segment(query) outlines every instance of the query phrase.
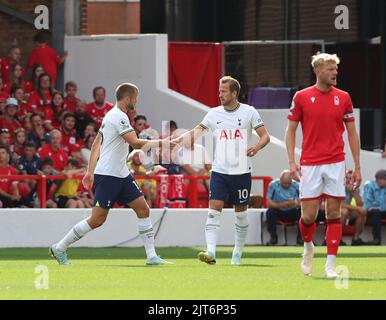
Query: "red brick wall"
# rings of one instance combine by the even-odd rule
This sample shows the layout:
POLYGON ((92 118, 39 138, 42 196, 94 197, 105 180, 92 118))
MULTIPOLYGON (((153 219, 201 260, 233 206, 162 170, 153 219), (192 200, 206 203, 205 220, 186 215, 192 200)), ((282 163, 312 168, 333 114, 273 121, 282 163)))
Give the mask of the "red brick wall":
POLYGON ((140 33, 140 2, 87 2, 83 4, 81 18, 83 18, 81 25, 81 30, 83 34, 127 34, 140 33))
MULTIPOLYGON (((8 48, 13 44, 16 44, 21 47, 22 53, 22 63, 26 64, 30 51, 34 48, 33 38, 37 31, 34 26, 18 19, 5 14, 5 13, 0 12, 0 57, 7 55, 8 48)), ((51 0, 1 0, 1 3, 13 9, 35 17, 34 10, 37 5, 46 5, 51 11, 51 0)))
MULTIPOLYGON (((359 40, 359 8, 356 0, 323 0, 323 6, 314 1, 299 0, 299 20, 296 14, 296 1, 289 1, 291 7, 290 24, 290 29, 287 40, 296 39, 323 39, 327 41, 346 42, 359 40), (349 30, 336 30, 334 23, 337 16, 334 12, 335 7, 341 4, 346 5, 349 9, 349 30), (296 23, 299 22, 298 33, 296 23)), ((246 0, 244 31, 244 39, 251 40, 281 40, 285 39, 284 28, 284 0, 246 0)), ((272 86, 283 86, 283 46, 257 47, 249 46, 244 53, 244 72, 247 82, 253 86, 267 85, 272 86)), ((310 81, 310 57, 314 50, 311 46, 292 46, 288 47, 290 51, 289 67, 291 71, 289 81, 296 84, 307 85, 310 81)))

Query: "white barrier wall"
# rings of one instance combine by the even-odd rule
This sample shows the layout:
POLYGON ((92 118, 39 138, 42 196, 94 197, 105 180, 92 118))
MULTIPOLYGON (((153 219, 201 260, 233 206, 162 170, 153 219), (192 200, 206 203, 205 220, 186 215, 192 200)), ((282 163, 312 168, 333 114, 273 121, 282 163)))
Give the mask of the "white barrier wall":
MULTIPOLYGON (((47 247, 61 239, 76 223, 84 219, 90 214, 91 210, 79 209, 1 209, 0 216, 0 247, 47 247)), ((204 209, 169 209, 165 215, 156 239, 156 245, 160 247, 179 246, 205 246, 204 228, 208 211, 204 209)), ((131 209, 115 209, 110 212, 106 223, 100 228, 90 233, 74 246, 89 247, 98 247, 121 246, 136 247, 143 246, 140 238, 135 238, 138 235, 136 217, 131 209), (126 241, 133 238, 134 240, 127 242, 126 241)), ((234 214, 232 210, 225 209, 221 219, 221 231, 218 241, 219 245, 234 245, 234 214)), ((260 209, 249 210, 250 227, 247 244, 260 244, 260 209)), ((151 209, 151 218, 156 232, 159 225, 157 222, 162 215, 163 209, 151 209)))
MULTIPOLYGON (((90 214, 90 209, 1 209, 0 216, 0 248, 35 247, 48 247, 62 238, 75 224, 84 219, 90 214)), ((155 233, 159 229, 156 241, 156 247, 185 247, 200 246, 205 247, 205 235, 204 230, 207 214, 207 209, 168 209, 160 226, 159 224, 163 209, 151 209, 151 217, 155 233)), ((106 222, 102 227, 91 232, 73 246, 80 247, 142 247, 142 242, 138 235, 136 217, 131 209, 112 209, 106 222)), ((261 225, 261 215, 266 211, 261 209, 248 209, 249 227, 246 245, 261 245, 269 240, 266 223, 265 214, 263 216, 263 225, 261 225), (261 230, 263 230, 263 240, 262 237, 261 230)), ((234 211, 230 209, 224 209, 221 219, 221 227, 218 240, 218 245, 234 246, 234 211)), ((290 226, 288 230, 288 245, 295 245, 297 230, 296 226, 290 226)), ((325 226, 319 226, 314 237, 315 242, 319 245, 324 241, 325 226)), ((371 227, 366 227, 365 231, 361 237, 366 241, 371 240, 371 227)), ((280 246, 284 243, 284 234, 282 226, 277 227, 280 246)), ((383 239, 386 239, 386 228, 383 228, 383 239)), ((351 241, 347 237, 345 241, 351 241)))

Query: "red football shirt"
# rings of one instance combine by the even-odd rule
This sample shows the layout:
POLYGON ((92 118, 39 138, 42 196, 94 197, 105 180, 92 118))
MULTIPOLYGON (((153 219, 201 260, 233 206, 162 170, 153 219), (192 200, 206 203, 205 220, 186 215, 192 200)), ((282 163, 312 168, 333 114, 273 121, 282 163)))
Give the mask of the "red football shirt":
POLYGON ((4 82, 4 83, 9 81, 9 77, 11 69, 11 65, 9 57, 3 57, 5 58, 1 59, 0 70, 1 76, 4 82))
MULTIPOLYGON (((0 189, 8 193, 11 193, 11 186, 13 183, 17 183, 17 181, 15 180, 10 180, 6 178, 1 178, 0 181, 0 189)), ((6 168, 0 167, 0 175, 18 175, 18 173, 16 169, 11 166, 7 166, 6 168)))
POLYGON ((54 164, 53 166, 55 170, 60 171, 58 172, 63 171, 68 161, 68 156, 66 152, 64 150, 60 149, 57 151, 53 151, 51 145, 47 144, 46 145, 39 149, 39 155, 42 159, 46 158, 50 158, 52 159, 54 164))
MULTIPOLYGON (((27 94, 31 94, 33 91, 33 86, 31 82, 27 81, 22 81, 22 83, 18 86, 20 86, 24 89, 24 93, 27 94)), ((4 84, 4 91, 10 94, 11 88, 12 88, 12 84, 9 82, 8 82, 4 84)))
POLYGON ((288 119, 295 121, 300 122, 302 127, 303 137, 301 160, 301 165, 318 165, 334 163, 344 161, 345 157, 344 148, 344 143, 342 135, 345 129, 344 123, 354 121, 353 107, 351 99, 348 93, 333 87, 328 92, 323 92, 317 89, 316 86, 312 86, 300 91, 295 94, 289 114, 288 119))
POLYGON ((113 104, 109 103, 110 102, 105 102, 104 106, 102 108, 98 108, 94 102, 93 103, 89 103, 87 106, 87 115, 93 119, 96 123, 99 128, 101 124, 103 119, 107 112, 111 110, 113 108, 113 104))
POLYGON ((14 131, 17 129, 22 127, 19 121, 15 119, 11 120, 9 120, 5 117, 0 117, 0 128, 7 128, 9 131, 10 135, 11 143, 13 143, 14 135, 14 131))
POLYGON ((75 107, 77 103, 80 99, 78 97, 74 97, 71 101, 67 95, 64 99, 64 108, 68 109, 69 111, 73 113, 75 111, 75 107))
POLYGON ((6 102, 6 100, 10 97, 8 93, 4 91, 1 91, 0 94, 0 101, 6 102))
POLYGON ((42 45, 44 46, 39 46, 32 50, 27 63, 28 68, 33 68, 33 66, 37 64, 41 64, 46 73, 51 76, 53 87, 56 83, 57 71, 57 65, 60 64, 60 58, 54 49, 46 45, 42 45))
POLYGON ((51 95, 49 91, 48 90, 45 94, 46 98, 46 102, 45 105, 43 100, 38 92, 33 92, 33 93, 29 99, 28 106, 28 111, 31 113, 37 113, 40 115, 44 118, 45 118, 46 109, 51 109, 51 105, 52 99, 51 95))
POLYGON ((61 128, 62 137, 62 139, 61 143, 64 151, 69 155, 71 155, 72 152, 75 152, 80 151, 81 147, 78 143, 77 139, 76 138, 76 131, 74 128, 71 133, 67 135, 61 128))

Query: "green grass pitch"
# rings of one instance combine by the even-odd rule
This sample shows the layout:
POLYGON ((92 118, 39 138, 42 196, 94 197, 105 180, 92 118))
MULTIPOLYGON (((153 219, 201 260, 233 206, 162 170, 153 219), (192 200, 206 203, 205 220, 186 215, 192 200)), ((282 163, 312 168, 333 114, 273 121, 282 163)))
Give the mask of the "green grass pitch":
POLYGON ((145 266, 144 252, 143 248, 78 248, 68 249, 69 257, 73 265, 69 267, 61 267, 49 256, 46 248, 36 249, 0 249, 0 299, 147 299, 205 299, 246 299, 250 300, 259 299, 386 299, 386 247, 342 247, 336 264, 346 266, 349 272, 348 282, 324 279, 325 247, 316 247, 316 254, 314 262, 314 273, 310 278, 301 275, 300 266, 302 247, 253 247, 245 248, 242 266, 230 266, 232 247, 219 247, 217 255, 218 264, 214 266, 201 263, 196 257, 201 248, 159 248, 158 252, 164 258, 176 263, 175 265, 155 266, 145 266), (40 283, 37 266, 46 266, 48 271, 48 289, 35 289, 35 282, 40 283))

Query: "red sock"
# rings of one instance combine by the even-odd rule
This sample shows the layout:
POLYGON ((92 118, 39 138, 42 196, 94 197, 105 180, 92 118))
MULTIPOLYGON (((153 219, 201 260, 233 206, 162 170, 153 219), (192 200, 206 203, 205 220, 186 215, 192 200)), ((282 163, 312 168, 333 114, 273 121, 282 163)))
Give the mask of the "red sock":
POLYGON ((326 240, 327 248, 327 254, 330 255, 334 255, 336 256, 338 252, 339 246, 342 236, 342 229, 341 220, 339 219, 331 219, 327 220, 326 240))
POLYGON ((301 218, 299 221, 299 228, 304 242, 310 242, 313 240, 313 236, 316 229, 316 225, 315 222, 309 225, 305 224, 303 220, 301 218))

